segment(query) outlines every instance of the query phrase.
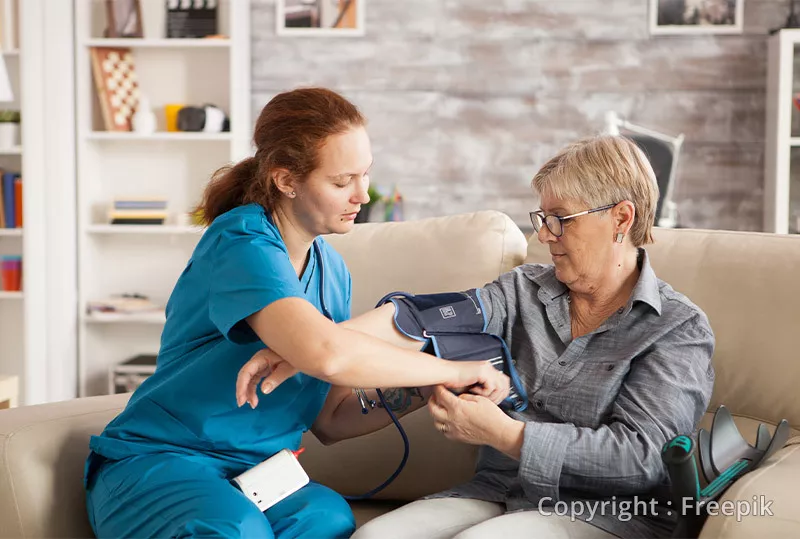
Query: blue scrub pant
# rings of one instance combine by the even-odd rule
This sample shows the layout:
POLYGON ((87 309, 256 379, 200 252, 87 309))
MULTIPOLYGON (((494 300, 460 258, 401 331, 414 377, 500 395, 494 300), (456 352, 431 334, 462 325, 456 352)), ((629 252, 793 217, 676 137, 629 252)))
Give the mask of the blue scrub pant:
POLYGON ((106 461, 90 478, 87 490, 87 505, 90 522, 98 538, 113 537, 213 537, 282 539, 301 538, 348 538, 355 530, 355 520, 347 502, 333 490, 316 483, 310 483, 263 513, 235 487, 228 480, 224 472, 208 458, 159 453, 137 456, 118 461, 106 461))

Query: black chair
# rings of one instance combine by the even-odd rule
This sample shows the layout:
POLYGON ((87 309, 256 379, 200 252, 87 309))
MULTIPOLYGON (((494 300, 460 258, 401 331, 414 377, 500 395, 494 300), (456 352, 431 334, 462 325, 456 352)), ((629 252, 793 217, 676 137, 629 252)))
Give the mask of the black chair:
POLYGON ((673 200, 673 195, 677 173, 680 150, 684 139, 684 135, 672 136, 660 133, 631 123, 621 118, 615 112, 608 112, 606 116, 606 129, 609 134, 622 135, 636 143, 648 158, 655 173, 659 191, 659 199, 656 210, 655 221, 656 225, 660 227, 673 228, 677 226, 677 208, 673 200))

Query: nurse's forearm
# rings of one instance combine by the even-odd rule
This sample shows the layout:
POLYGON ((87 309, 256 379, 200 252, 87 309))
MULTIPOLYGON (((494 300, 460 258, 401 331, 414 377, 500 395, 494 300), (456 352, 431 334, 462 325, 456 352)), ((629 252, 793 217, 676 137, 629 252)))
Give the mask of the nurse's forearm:
POLYGON ((379 387, 418 387, 445 384, 451 387, 461 387, 475 383, 472 379, 466 380, 466 363, 443 360, 431 355, 390 345, 379 339, 353 330, 343 329, 332 349, 323 369, 316 376, 336 385, 354 387, 372 388, 379 387))
POLYGON ((451 362, 417 351, 422 343, 406 337, 394 328, 393 318, 394 306, 390 304, 343 324, 333 324, 325 318, 308 302, 295 298, 287 298, 276 302, 248 318, 248 322, 263 342, 297 370, 339 386, 371 388, 380 387, 418 387, 444 384, 453 387, 467 386, 485 378, 492 367, 485 362, 451 362))
MULTIPOLYGON (((381 342, 375 343, 391 354, 401 354, 409 357, 400 368, 406 372, 398 373, 399 378, 395 378, 385 383, 366 384, 354 382, 339 384, 358 387, 423 387, 443 383, 450 380, 432 381, 429 376, 430 372, 423 372, 423 377, 412 381, 408 376, 415 376, 407 370, 411 368, 425 370, 436 367, 430 362, 443 362, 434 356, 419 353, 423 343, 407 336, 398 330, 394 322, 395 308, 394 303, 388 303, 337 325, 342 328, 359 332, 388 343, 393 346, 387 347, 381 342), (412 353, 403 353, 404 350, 412 353)), ((374 369, 381 368, 374 363, 385 363, 388 358, 385 354, 380 356, 372 355, 359 347, 352 350, 363 357, 367 367, 371 364, 374 369)), ((445 365, 448 371, 451 365, 445 365)), ((373 393, 373 398, 377 399, 377 395, 373 393)), ((356 370, 361 366, 355 365, 356 370)), ((381 354, 377 351, 373 354, 381 354)))

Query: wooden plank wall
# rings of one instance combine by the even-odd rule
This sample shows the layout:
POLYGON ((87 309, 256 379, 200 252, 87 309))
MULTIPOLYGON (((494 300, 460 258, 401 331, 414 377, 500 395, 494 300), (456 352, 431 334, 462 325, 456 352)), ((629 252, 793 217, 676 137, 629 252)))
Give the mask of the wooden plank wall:
POLYGON ((299 86, 320 85, 335 89, 353 100, 368 115, 375 159, 373 183, 398 185, 405 198, 405 215, 411 219, 491 208, 507 212, 520 226, 529 228, 527 212, 538 204, 528 186, 534 173, 561 145, 602 130, 604 113, 612 108, 635 122, 669 133, 684 132, 686 139, 676 191, 681 226, 739 230, 762 230, 763 165, 767 30, 784 22, 788 8, 784 0, 745 0, 745 31, 742 35, 648 36, 647 0, 368 0, 366 37, 358 38, 276 37, 275 32, 275 0, 252 0, 253 115, 276 93, 299 86))

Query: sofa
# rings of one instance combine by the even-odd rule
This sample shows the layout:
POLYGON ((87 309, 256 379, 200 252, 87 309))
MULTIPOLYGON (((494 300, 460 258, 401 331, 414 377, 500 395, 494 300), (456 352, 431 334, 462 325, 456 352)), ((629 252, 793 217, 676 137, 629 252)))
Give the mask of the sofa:
MULTIPOLYGON (((714 360, 717 376, 710 412, 722 403, 731 410, 740 429, 753 444, 758 421, 773 427, 784 417, 791 423, 793 439, 764 465, 737 481, 723 499, 748 500, 761 495, 772 501, 773 516, 737 518, 723 515, 709 517, 700 537, 800 537, 800 497, 796 494, 800 480, 800 401, 797 396, 800 367, 797 338, 800 331, 800 237, 738 232, 656 229, 656 243, 647 248, 657 275, 694 300, 708 315, 718 340, 714 360)), ((367 311, 386 291, 401 290, 423 293, 474 288, 525 262, 550 263, 547 248, 525 235, 506 215, 492 210, 409 222, 360 224, 348 235, 327 238, 348 263, 353 276, 353 314, 367 311)), ((89 435, 99 432, 124 407, 129 394, 85 398, 0 411, 0 537, 91 537, 85 510, 82 476, 89 435)), ((427 410, 422 409, 402 419, 411 443, 410 459, 400 477, 371 501, 352 503, 359 525, 395 507, 470 478, 477 454, 475 447, 450 442, 433 429, 427 410)), ((311 477, 349 496, 369 491, 392 473, 402 456, 402 443, 394 427, 330 446, 323 446, 308 432, 301 461, 311 477)), ((711 413, 703 423, 708 428, 711 413)))

